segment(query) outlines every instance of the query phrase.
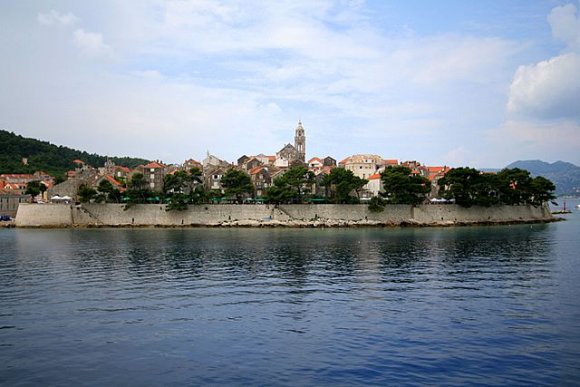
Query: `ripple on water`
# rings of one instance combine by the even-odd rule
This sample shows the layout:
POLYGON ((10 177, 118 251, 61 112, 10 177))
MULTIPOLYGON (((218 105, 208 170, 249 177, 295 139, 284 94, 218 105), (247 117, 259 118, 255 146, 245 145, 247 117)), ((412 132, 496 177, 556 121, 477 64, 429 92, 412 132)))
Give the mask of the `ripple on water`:
POLYGON ((353 385, 422 384, 549 385, 577 383, 580 330, 576 310, 580 310, 577 265, 571 264, 573 256, 552 241, 562 238, 578 252, 578 238, 566 237, 569 225, 557 224, 534 227, 469 227, 454 229, 262 230, 12 230, 0 232, 0 308, 0 380, 8 384, 196 384, 353 385))

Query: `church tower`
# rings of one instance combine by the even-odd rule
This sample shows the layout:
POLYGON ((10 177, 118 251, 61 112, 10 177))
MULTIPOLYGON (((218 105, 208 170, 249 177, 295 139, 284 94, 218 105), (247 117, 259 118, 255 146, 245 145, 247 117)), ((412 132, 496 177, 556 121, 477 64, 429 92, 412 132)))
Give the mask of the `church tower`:
POLYGON ((298 152, 300 161, 305 162, 305 153, 306 141, 305 132, 301 122, 300 120, 295 130, 295 147, 298 152))

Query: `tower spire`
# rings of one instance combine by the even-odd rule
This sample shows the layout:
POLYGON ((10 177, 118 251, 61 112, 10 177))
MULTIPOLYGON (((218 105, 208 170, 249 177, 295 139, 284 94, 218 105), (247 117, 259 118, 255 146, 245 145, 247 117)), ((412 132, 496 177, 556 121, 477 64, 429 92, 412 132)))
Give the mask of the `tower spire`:
POLYGON ((306 142, 305 131, 302 124, 301 120, 299 120, 297 126, 295 130, 295 147, 299 154, 299 157, 302 162, 305 162, 305 152, 306 142))

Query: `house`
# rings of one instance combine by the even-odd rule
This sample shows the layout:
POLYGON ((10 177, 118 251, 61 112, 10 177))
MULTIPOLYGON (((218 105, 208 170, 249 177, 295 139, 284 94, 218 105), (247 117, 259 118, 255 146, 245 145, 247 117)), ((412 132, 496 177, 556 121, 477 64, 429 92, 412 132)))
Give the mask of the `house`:
POLYGON ((249 171, 250 176, 253 184, 255 188, 255 196, 258 198, 264 197, 268 188, 272 186, 272 178, 270 172, 271 167, 262 165, 254 168, 249 171))
POLYGON ((213 166, 215 167, 204 168, 204 179, 206 190, 210 191, 213 190, 218 190, 223 193, 224 192, 223 188, 221 184, 221 180, 223 176, 226 172, 226 168, 218 167, 213 166))
MULTIPOLYGON (((10 193, 12 195, 23 195, 27 188, 28 183, 34 181, 38 181, 48 189, 54 185, 54 178, 46 173, 41 171, 39 171, 32 174, 0 174, 0 189, 10 193)), ((42 196, 38 196, 40 200, 47 200, 47 194, 45 191, 42 196)))
POLYGON ((19 204, 22 203, 30 202, 32 196, 18 193, 11 190, 0 189, 0 215, 6 215, 15 218, 16 214, 19 204))
POLYGON ((128 178, 131 173, 131 169, 127 167, 121 166, 115 166, 114 169, 113 175, 116 180, 126 182, 128 178))
POLYGON ((314 157, 309 160, 308 161, 308 166, 309 170, 313 171, 313 172, 321 170, 324 165, 322 160, 321 159, 317 157, 314 157))
POLYGON ((352 171, 354 175, 360 178, 365 179, 374 174, 383 166, 383 161, 382 157, 377 155, 371 154, 356 154, 358 155, 353 155, 344 159, 339 163, 339 167, 352 171))
POLYGON ((187 171, 189 171, 194 168, 196 168, 200 170, 201 171, 203 171, 203 164, 193 159, 187 159, 183 164, 183 169, 187 171))
POLYGON ((243 168, 245 171, 249 171, 265 164, 261 162, 261 161, 254 157, 253 157, 247 161, 243 167, 243 168))
POLYGON ((323 166, 336 167, 337 165, 337 161, 333 158, 329 156, 327 156, 322 160, 323 166))
POLYGON ((253 157, 255 158, 261 162, 262 164, 267 165, 273 166, 274 165, 276 160, 276 156, 274 155, 268 155, 260 154, 258 155, 253 157))
POLYGON ((213 155, 211 155, 208 151, 207 154, 206 158, 202 161, 204 171, 209 168, 210 169, 213 167, 218 167, 227 169, 228 168, 232 166, 232 164, 213 155))
POLYGON ((373 196, 378 196, 381 191, 383 191, 383 188, 381 178, 381 174, 379 173, 375 173, 367 178, 369 182, 366 184, 365 188, 370 194, 370 196, 375 197, 373 196))
POLYGON ((285 146, 276 153, 276 157, 275 166, 281 168, 285 168, 289 167, 296 161, 300 160, 300 155, 298 151, 294 146, 290 144, 286 144, 285 146))
POLYGON ((244 155, 237 159, 237 165, 240 167, 244 166, 251 157, 244 155))
POLYGON ((158 191, 159 192, 163 190, 163 185, 165 176, 167 172, 167 167, 159 161, 154 161, 145 165, 139 166, 136 168, 135 172, 140 172, 143 176, 145 181, 149 184, 149 188, 154 191, 158 191))

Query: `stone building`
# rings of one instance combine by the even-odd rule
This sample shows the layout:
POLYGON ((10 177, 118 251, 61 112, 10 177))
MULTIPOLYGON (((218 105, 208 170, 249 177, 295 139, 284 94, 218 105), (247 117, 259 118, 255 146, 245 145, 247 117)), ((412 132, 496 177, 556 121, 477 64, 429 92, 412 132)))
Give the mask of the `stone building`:
POLYGON ((285 168, 300 163, 304 164, 306 161, 305 157, 306 151, 306 140, 305 131, 300 120, 295 130, 294 145, 290 144, 286 144, 281 150, 276 153, 275 167, 285 168))
POLYGON ((344 168, 353 172, 354 175, 360 178, 365 179, 379 171, 383 164, 383 160, 381 156, 370 154, 358 154, 346 158, 339 163, 339 166, 344 168))
POLYGON ((149 188, 153 191, 161 192, 163 190, 164 180, 166 173, 166 166, 160 162, 154 161, 142 166, 138 166, 135 171, 142 174, 145 181, 149 184, 149 188))

